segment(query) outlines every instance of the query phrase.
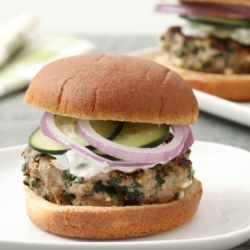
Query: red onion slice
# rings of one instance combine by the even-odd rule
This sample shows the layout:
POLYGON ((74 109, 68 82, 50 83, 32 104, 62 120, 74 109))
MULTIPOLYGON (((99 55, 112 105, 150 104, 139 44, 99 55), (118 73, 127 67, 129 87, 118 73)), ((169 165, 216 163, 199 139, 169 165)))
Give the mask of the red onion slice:
POLYGON ((193 143, 194 142, 194 138, 191 130, 189 126, 185 127, 184 135, 185 137, 185 142, 181 152, 180 155, 184 154, 189 148, 193 143))
POLYGON ((54 115, 50 113, 46 112, 45 113, 42 118, 40 125, 41 130, 44 135, 68 147, 97 161, 103 163, 107 165, 112 166, 130 167, 145 166, 145 164, 139 163, 129 162, 125 162, 113 161, 105 159, 95 154, 90 150, 65 136, 56 126, 54 122, 54 115))
POLYGON ((157 4, 155 7, 155 12, 166 13, 173 13, 181 15, 201 15, 215 17, 227 18, 240 19, 246 19, 250 18, 250 7, 244 6, 244 8, 241 6, 228 5, 216 3, 212 3, 206 4, 207 3, 187 2, 189 3, 175 4, 157 4))
MULTIPOLYGON (((250 6, 237 4, 232 4, 209 2, 204 2, 191 1, 184 3, 183 1, 182 4, 186 5, 190 5, 197 6, 204 9, 208 8, 211 9, 215 10, 219 9, 223 11, 228 15, 230 15, 230 13, 239 13, 245 17, 250 16, 250 6)), ((232 17, 231 17, 229 18, 234 18, 232 17)))
POLYGON ((90 124, 88 120, 83 120, 77 119, 77 128, 80 135, 89 143, 93 146, 102 151, 112 156, 126 161, 143 163, 146 164, 150 164, 162 162, 166 162, 171 160, 181 153, 184 145, 185 145, 185 149, 188 145, 191 146, 191 140, 185 144, 185 135, 188 139, 189 131, 189 125, 183 126, 179 125, 171 126, 174 132, 174 138, 169 143, 153 148, 140 148, 130 147, 118 144, 103 137, 96 133, 90 124))

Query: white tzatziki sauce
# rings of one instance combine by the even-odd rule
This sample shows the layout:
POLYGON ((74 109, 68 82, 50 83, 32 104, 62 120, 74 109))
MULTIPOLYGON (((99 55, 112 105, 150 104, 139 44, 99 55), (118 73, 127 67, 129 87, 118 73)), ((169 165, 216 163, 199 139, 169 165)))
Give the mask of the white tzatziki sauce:
POLYGON ((230 38, 235 41, 245 45, 250 45, 250 29, 244 28, 225 29, 216 27, 216 26, 211 25, 194 23, 189 22, 184 25, 181 28, 182 33, 186 36, 197 37, 203 38, 212 35, 219 38, 223 39, 224 38, 230 38))
MULTIPOLYGON (((69 169, 71 174, 76 176, 79 177, 89 178, 99 173, 107 173, 114 170, 118 170, 126 173, 130 173, 135 171, 139 168, 137 167, 122 167, 110 166, 106 163, 102 163, 94 160, 76 151, 72 150, 68 150, 65 154, 61 155, 52 155, 55 159, 51 161, 54 166, 59 169, 63 170, 67 170, 69 169)), ((152 168, 155 164, 151 165, 140 166, 140 169, 145 169, 152 168)))

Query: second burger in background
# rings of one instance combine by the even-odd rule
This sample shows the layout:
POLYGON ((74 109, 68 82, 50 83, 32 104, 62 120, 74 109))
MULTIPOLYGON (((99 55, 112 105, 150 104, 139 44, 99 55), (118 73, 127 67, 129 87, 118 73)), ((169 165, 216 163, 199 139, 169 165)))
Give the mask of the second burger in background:
POLYGON ((250 1, 236 1, 221 1, 218 4, 213 1, 190 1, 186 0, 175 4, 170 4, 166 3, 157 5, 154 11, 165 13, 173 13, 177 14, 187 22, 184 25, 171 27, 160 37, 160 43, 165 53, 161 56, 157 58, 157 61, 169 67, 182 75, 187 82, 195 89, 203 91, 219 97, 233 101, 250 101, 250 1))

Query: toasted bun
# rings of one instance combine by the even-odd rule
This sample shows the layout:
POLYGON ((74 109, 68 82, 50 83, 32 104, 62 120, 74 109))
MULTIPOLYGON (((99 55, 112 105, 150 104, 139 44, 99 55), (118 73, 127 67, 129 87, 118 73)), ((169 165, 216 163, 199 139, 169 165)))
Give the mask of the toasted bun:
POLYGON ((36 195, 32 190, 25 186, 26 202, 28 215, 32 222, 45 231, 59 235, 77 238, 96 239, 114 239, 136 237, 150 235, 166 231, 178 227, 191 219, 195 214, 198 208, 202 192, 201 182, 194 178, 192 185, 186 189, 184 198, 180 200, 164 204, 136 206, 114 207, 71 206, 63 206, 51 203, 36 195))
POLYGON ((215 0, 179 0, 182 2, 191 2, 189 1, 194 2, 194 1, 199 2, 204 2, 217 3, 224 4, 222 3, 227 4, 243 5, 250 5, 250 0, 219 0, 221 1, 215 0))
POLYGON ((156 57, 155 61, 170 68, 174 71, 181 75, 189 85, 193 88, 219 97, 225 99, 232 101, 250 101, 250 75, 224 75, 220 74, 204 73, 187 70, 173 66, 169 63, 168 56, 166 52, 161 55, 156 57))
POLYGON ((197 122, 198 111, 198 107, 196 99, 191 88, 178 74, 159 64, 145 59, 122 55, 82 55, 62 59, 51 63, 41 69, 31 83, 26 93, 25 100, 25 104, 30 104, 55 114, 87 119, 114 120, 137 122, 179 124, 191 124, 197 122))

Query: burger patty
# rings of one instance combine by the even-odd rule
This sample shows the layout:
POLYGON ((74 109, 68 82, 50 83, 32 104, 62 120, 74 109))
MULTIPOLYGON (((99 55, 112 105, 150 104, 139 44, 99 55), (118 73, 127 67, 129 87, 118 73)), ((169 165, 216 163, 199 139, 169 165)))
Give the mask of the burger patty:
POLYGON ((136 205, 146 204, 165 203, 173 200, 182 198, 184 194, 183 190, 189 186, 192 182, 194 173, 190 159, 189 161, 190 149, 184 154, 164 164, 158 164, 151 168, 142 170, 141 169, 131 173, 126 173, 116 170, 106 173, 99 173, 87 179, 82 177, 78 177, 71 174, 69 170, 62 170, 55 167, 50 161, 55 157, 48 155, 43 155, 27 146, 22 154, 25 159, 25 162, 22 167, 22 171, 24 175, 24 184, 27 185, 38 195, 53 203, 64 205, 72 205, 81 206, 85 205, 98 206, 113 206, 136 205))
POLYGON ((235 74, 250 74, 250 46, 243 45, 229 38, 227 39, 222 39, 212 36, 204 38, 185 36, 181 31, 181 27, 172 27, 160 38, 162 43, 163 49, 167 51, 169 55, 170 61, 174 66, 180 67, 185 69, 208 73, 235 74))

